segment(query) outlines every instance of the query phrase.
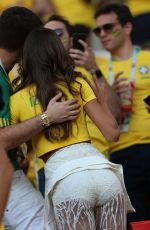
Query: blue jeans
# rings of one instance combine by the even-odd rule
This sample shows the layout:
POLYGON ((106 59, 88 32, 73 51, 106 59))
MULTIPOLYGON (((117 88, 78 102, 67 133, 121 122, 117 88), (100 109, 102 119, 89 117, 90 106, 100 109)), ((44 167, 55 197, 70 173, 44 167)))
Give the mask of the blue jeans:
POLYGON ((45 190, 45 175, 44 168, 43 168, 39 170, 38 173, 38 178, 39 186, 39 190, 42 194, 44 198, 45 190))
POLYGON ((133 221, 140 221, 149 219, 150 215, 150 210, 149 212, 150 204, 150 144, 137 144, 121 150, 112 153, 110 157, 110 161, 114 163, 121 164, 122 164, 123 168, 125 185, 132 204, 136 211, 135 213, 129 213, 128 216, 128 222, 133 221))

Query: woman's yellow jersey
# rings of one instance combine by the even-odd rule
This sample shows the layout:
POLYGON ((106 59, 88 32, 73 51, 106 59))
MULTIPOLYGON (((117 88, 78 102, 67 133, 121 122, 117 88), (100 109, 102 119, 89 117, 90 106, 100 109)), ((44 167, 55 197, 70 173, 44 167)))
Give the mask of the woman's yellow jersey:
MULTIPOLYGON (((81 105, 81 109, 80 113, 78 117, 75 121, 72 122, 72 129, 70 133, 71 133, 69 138, 55 142, 51 142, 45 138, 45 136, 43 132, 40 133, 33 138, 32 142, 34 151, 39 157, 48 152, 57 149, 61 148, 65 146, 81 142, 88 141, 90 140, 86 124, 84 110, 83 108, 85 104, 94 99, 95 99, 95 96, 91 88, 87 82, 83 79, 81 78, 77 78, 78 83, 76 82, 72 85, 75 89, 79 91, 81 90, 81 96, 80 94, 76 96, 80 105, 81 105)), ((36 91, 35 86, 32 85, 21 90, 13 95, 10 100, 11 115, 12 123, 13 124, 21 122, 31 118, 42 113, 42 111, 41 107, 39 103, 36 99, 35 97, 35 93, 36 91)), ((69 99, 73 98, 73 97, 69 91, 65 84, 62 83, 57 86, 67 95, 68 100, 69 99)))
MULTIPOLYGON (((107 155, 109 151, 109 143, 97 127, 94 122, 90 119, 88 115, 86 115, 86 120, 88 131, 90 136, 91 142, 100 152, 106 156, 107 156, 107 155)), ((95 84, 94 83, 93 79, 92 74, 91 74, 83 68, 78 67, 77 69, 76 67, 77 71, 78 71, 82 73, 88 80, 91 84, 95 84)), ((103 61, 105 60, 101 59, 101 63, 105 62, 103 61)))

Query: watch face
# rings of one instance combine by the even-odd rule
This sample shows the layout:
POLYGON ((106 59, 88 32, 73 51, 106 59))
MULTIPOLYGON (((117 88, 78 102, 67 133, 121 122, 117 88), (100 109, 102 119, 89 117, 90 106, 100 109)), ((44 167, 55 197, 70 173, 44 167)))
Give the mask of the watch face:
POLYGON ((46 116, 43 120, 43 121, 45 125, 49 125, 49 121, 47 117, 46 116))
POLYGON ((49 125, 49 122, 47 116, 44 120, 45 124, 48 125, 49 125))
POLYGON ((43 124, 43 125, 47 126, 51 125, 50 124, 49 120, 46 114, 42 114, 41 117, 43 124))

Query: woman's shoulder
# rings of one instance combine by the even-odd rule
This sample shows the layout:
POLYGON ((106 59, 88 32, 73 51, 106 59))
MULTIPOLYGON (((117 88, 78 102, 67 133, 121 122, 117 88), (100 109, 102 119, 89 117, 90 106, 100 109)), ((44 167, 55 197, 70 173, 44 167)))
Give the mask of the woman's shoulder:
MULTIPOLYGON (((86 86, 88 85, 89 87, 89 84, 85 77, 81 75, 77 76, 74 80, 74 81, 71 82, 70 86, 76 89, 77 91, 81 89, 82 88, 88 87, 86 86)), ((66 82, 62 81, 60 81, 56 84, 57 86, 57 87, 61 89, 66 91, 67 89, 68 91, 68 86, 66 82)))
POLYGON ((88 86, 87 85, 89 86, 89 82, 87 78, 83 75, 79 76, 77 76, 75 81, 74 84, 80 84, 84 86, 88 86))

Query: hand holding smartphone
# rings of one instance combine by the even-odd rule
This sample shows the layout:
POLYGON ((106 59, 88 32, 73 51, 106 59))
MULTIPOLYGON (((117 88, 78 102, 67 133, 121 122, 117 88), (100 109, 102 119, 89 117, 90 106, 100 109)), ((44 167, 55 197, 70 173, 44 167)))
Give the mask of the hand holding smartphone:
POLYGON ((84 51, 84 48, 82 44, 80 44, 79 40, 81 40, 85 41, 86 39, 86 34, 84 33, 73 33, 73 49, 77 49, 81 51, 84 51))

